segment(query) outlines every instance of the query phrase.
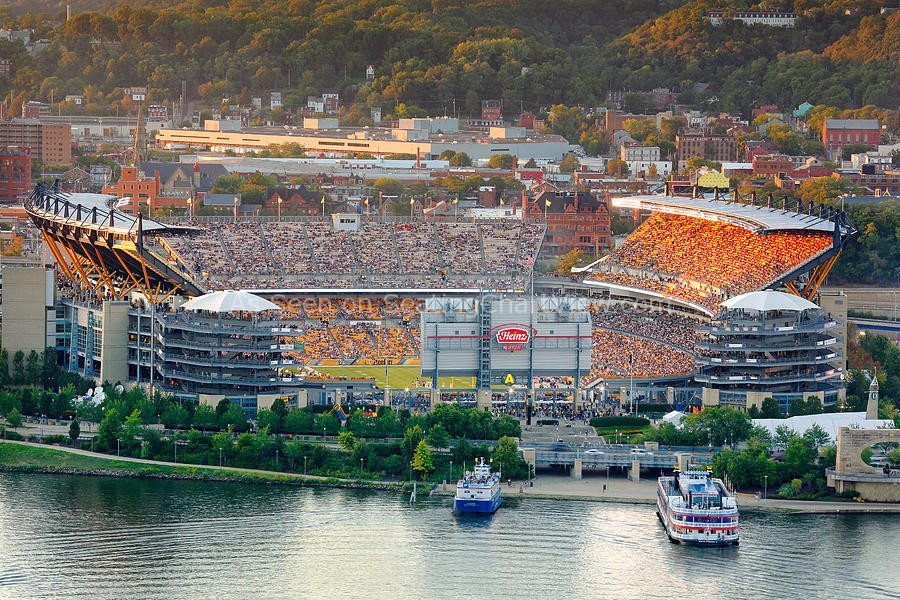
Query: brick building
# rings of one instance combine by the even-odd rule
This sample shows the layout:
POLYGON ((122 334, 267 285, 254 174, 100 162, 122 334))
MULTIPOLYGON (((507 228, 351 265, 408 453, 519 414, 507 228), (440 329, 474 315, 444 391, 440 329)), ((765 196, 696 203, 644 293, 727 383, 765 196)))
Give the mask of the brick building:
POLYGON ((836 151, 848 145, 859 144, 864 144, 868 146, 877 146, 880 141, 881 128, 877 119, 826 119, 823 125, 822 134, 822 139, 826 152, 836 151))
POLYGON ((103 187, 102 193, 110 194, 122 199, 129 198, 128 202, 118 206, 119 210, 134 215, 141 211, 142 205, 147 205, 147 214, 153 216, 161 209, 175 208, 180 210, 188 208, 189 202, 193 201, 189 188, 173 191, 166 191, 162 189, 160 173, 154 169, 153 176, 148 176, 143 168, 131 166, 122 168, 122 172, 118 181, 103 187))
POLYGON ((692 157, 697 157, 716 162, 732 162, 736 160, 737 154, 737 144, 735 138, 730 135, 717 135, 701 133, 684 133, 676 136, 676 161, 675 168, 680 170, 686 167, 688 159, 692 157))
POLYGON ((32 157, 47 165, 72 166, 72 152, 71 129, 70 125, 63 123, 56 124, 42 123, 35 119, 13 119, 8 121, 0 122, 0 147, 7 146, 16 146, 29 149, 32 157))
POLYGON ((541 252, 553 256, 559 256, 577 248, 592 256, 596 256, 610 247, 611 236, 610 229, 610 212, 606 202, 587 192, 573 192, 546 190, 539 193, 530 200, 524 191, 522 197, 522 207, 526 221, 545 220, 548 225, 541 252))
POLYGON ((0 147, 0 203, 7 204, 19 203, 21 198, 27 193, 31 186, 31 153, 28 148, 8 147, 0 147))

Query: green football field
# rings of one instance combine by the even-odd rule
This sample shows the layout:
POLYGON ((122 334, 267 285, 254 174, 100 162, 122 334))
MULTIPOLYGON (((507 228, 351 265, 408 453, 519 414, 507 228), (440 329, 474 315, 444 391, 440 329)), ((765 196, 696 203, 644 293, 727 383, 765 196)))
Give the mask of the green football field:
MULTIPOLYGON (((385 381, 385 366, 360 366, 350 365, 348 366, 319 366, 313 367, 318 371, 329 376, 353 378, 361 377, 374 378, 378 387, 384 387, 385 381)), ((420 366, 408 366, 398 365, 388 367, 388 379, 389 387, 393 389, 415 389, 415 380, 419 377, 420 366)), ((475 378, 454 377, 440 377, 440 383, 447 388, 473 388, 475 378)))

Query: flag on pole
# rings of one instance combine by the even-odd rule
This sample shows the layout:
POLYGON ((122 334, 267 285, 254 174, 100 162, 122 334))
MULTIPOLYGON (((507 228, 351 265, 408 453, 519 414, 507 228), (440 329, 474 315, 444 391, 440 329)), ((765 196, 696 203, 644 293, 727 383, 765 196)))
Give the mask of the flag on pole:
POLYGON ((551 202, 549 199, 545 201, 545 205, 548 209, 551 205, 551 202))
POLYGON ((413 198, 410 199, 410 204, 411 206, 415 204, 415 199, 413 198))
POLYGON ((326 198, 324 194, 323 194, 322 198, 320 202, 323 206, 325 203, 326 198))
POLYGON ((364 201, 364 203, 368 208, 369 204, 369 199, 367 196, 364 201))
POLYGON ((456 205, 457 203, 458 205, 458 197, 456 197, 452 200, 452 204, 456 205))

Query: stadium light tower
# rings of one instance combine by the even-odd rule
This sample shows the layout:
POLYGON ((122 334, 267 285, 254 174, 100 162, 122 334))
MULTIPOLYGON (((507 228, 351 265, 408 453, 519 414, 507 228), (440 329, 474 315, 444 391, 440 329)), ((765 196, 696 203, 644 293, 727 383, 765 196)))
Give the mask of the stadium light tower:
POLYGON ((283 202, 282 198, 278 197, 277 201, 278 215, 278 220, 280 223, 281 219, 281 206, 283 202))

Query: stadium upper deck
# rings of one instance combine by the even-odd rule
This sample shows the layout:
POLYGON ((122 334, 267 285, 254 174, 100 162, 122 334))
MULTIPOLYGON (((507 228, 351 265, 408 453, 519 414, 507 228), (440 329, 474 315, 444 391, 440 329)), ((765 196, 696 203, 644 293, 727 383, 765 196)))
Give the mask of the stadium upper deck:
POLYGON ((102 296, 120 298, 137 288, 154 303, 174 292, 194 296, 206 290, 242 288, 287 290, 309 288, 380 289, 522 289, 528 279, 544 235, 544 225, 519 221, 495 221, 472 223, 366 222, 359 231, 335 231, 330 222, 313 219, 286 221, 225 219, 205 224, 171 225, 115 211, 111 196, 92 194, 66 194, 39 185, 26 202, 26 209, 67 276, 102 296))
POLYGON ((585 281, 621 294, 632 293, 661 299, 686 306, 711 316, 720 302, 732 296, 754 290, 784 286, 794 293, 811 298, 833 265, 846 239, 855 232, 843 212, 833 208, 766 198, 759 202, 755 197, 741 198, 736 193, 731 201, 673 196, 639 196, 615 199, 614 206, 654 212, 613 254, 582 270, 590 272, 585 281))

